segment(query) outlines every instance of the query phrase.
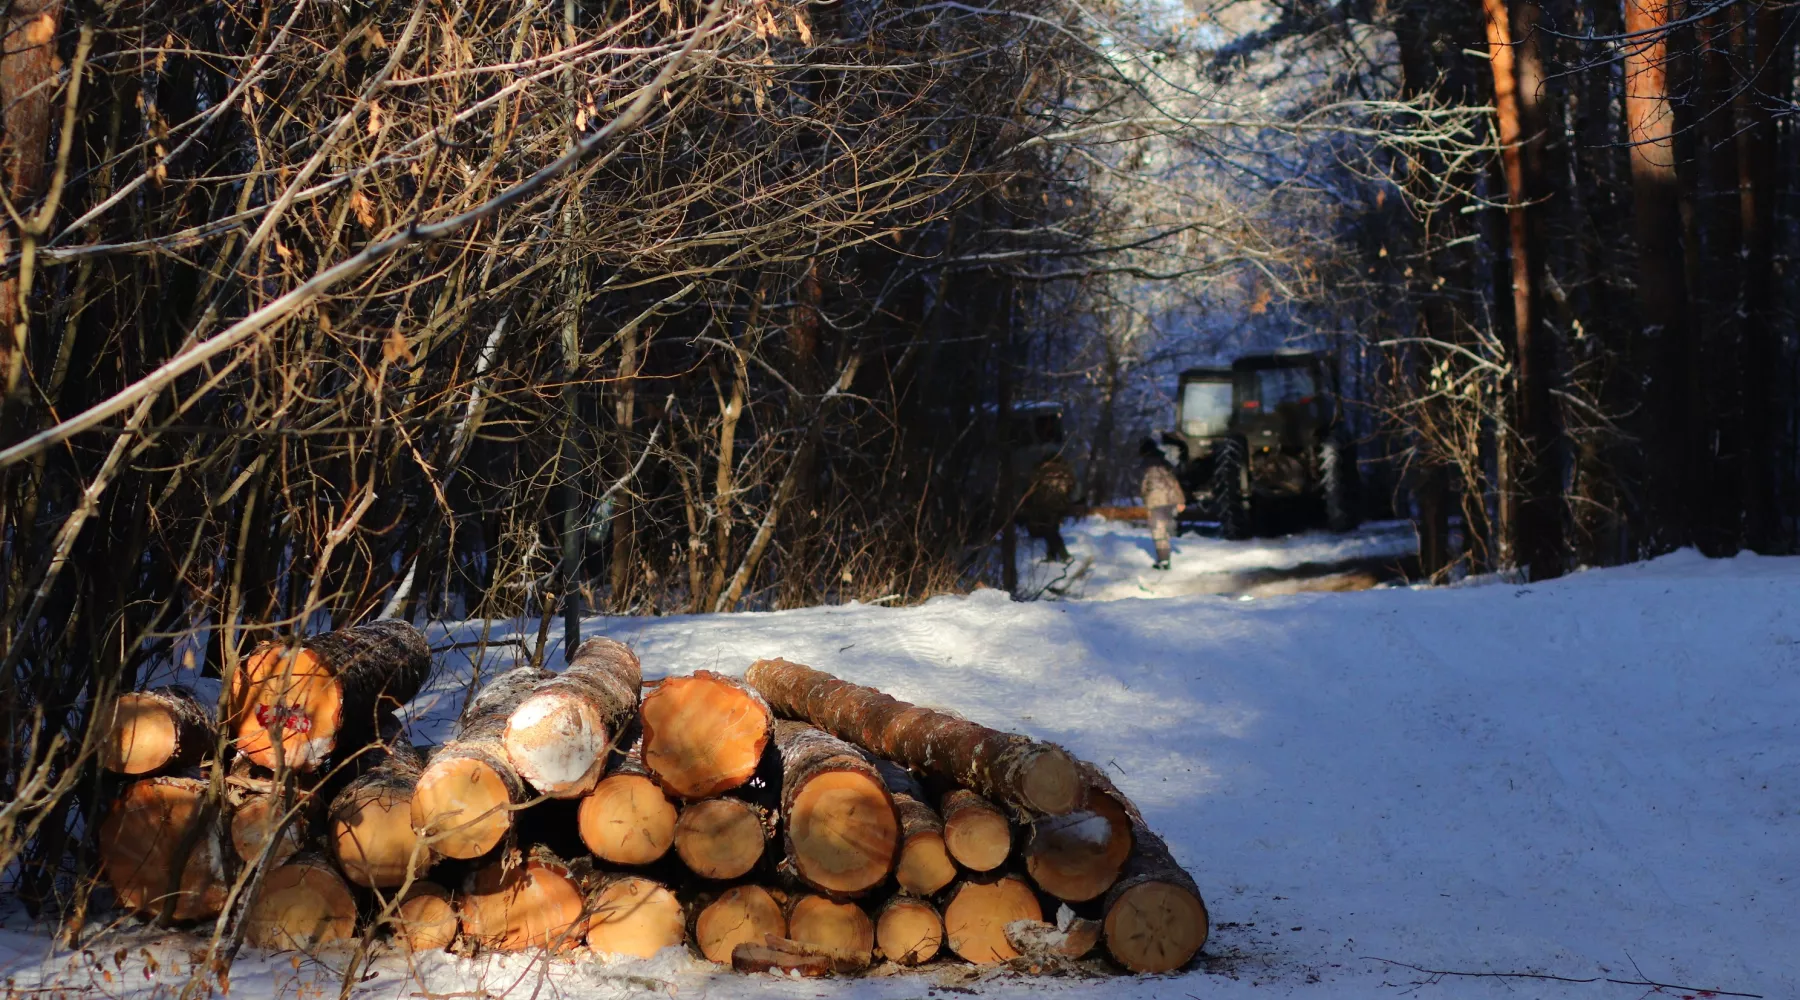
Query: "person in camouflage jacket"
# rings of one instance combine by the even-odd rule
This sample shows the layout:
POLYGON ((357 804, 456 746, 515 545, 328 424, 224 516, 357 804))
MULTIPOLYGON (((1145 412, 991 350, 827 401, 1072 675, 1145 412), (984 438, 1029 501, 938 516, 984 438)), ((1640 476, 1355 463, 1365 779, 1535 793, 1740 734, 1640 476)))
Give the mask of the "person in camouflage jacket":
POLYGON ((1170 568, 1176 514, 1185 508, 1185 493, 1161 449, 1152 438, 1145 438, 1141 444, 1140 489, 1149 517, 1156 557, 1153 568, 1164 571, 1170 568))
POLYGON ((1060 531, 1061 522, 1069 515, 1076 491, 1076 478, 1072 467, 1061 456, 1054 456, 1039 463, 1034 470, 1021 510, 1022 519, 1030 536, 1045 541, 1045 561, 1068 562, 1070 555, 1060 531))

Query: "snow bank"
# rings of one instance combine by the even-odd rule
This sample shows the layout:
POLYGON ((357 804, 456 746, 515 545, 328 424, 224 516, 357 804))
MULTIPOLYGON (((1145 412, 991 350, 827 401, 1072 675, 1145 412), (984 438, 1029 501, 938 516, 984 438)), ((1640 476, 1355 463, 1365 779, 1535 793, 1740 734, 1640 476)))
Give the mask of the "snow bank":
MULTIPOLYGON (((1149 979, 951 981, 995 996, 1047 991, 1081 997, 1237 997, 1277 993, 1334 997, 1643 997, 1645 986, 1430 976, 1379 959, 1432 969, 1642 979, 1787 998, 1800 992, 1800 558, 1713 561, 1684 553, 1641 566, 1585 573, 1543 585, 1318 593, 1249 601, 1205 596, 1089 603, 1016 603, 992 591, 911 608, 832 607, 779 613, 590 621, 587 628, 634 644, 649 676, 706 668, 737 672, 758 656, 784 655, 911 699, 1061 742, 1108 770, 1200 882, 1217 925, 1204 962, 1181 976, 1149 979)), ((512 996, 922 997, 955 969, 869 980, 796 983, 713 974, 691 960, 668 955, 649 964, 554 966, 542 994, 527 975, 512 996)), ((444 958, 431 960, 424 988, 439 994, 495 987, 526 963, 508 958, 486 971, 444 958)), ((443 736, 463 678, 451 668, 417 704, 419 732, 443 736)), ((292 969, 283 955, 239 971, 242 995, 272 995, 292 969)), ((42 958, 43 939, 11 934, 21 986, 68 960, 42 958)), ((391 959, 363 993, 400 999, 422 989, 391 959)), ((511 648, 491 651, 485 670, 506 666, 511 648)))

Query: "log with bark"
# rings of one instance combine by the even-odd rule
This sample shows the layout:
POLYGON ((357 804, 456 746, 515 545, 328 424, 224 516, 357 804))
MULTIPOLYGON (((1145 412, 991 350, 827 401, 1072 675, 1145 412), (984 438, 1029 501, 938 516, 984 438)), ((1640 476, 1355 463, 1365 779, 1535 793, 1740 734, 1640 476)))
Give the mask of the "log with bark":
POLYGON ((581 644, 565 671, 542 683, 509 714, 503 737, 504 747, 517 772, 536 792, 556 798, 576 798, 592 790, 601 778, 610 754, 636 715, 641 687, 641 669, 637 656, 622 643, 596 635, 581 644))
POLYGON ((1102 772, 1083 761, 1082 770, 1089 787, 1083 808, 1060 816, 1041 817, 1033 821, 1025 833, 1021 853, 1028 872, 1043 891, 1068 902, 1084 902, 1098 898, 1113 885, 1132 850, 1132 826, 1142 822, 1135 809, 1102 772))
POLYGON ((773 837, 777 824, 774 811, 756 803, 733 797, 719 797, 687 804, 682 808, 674 830, 674 846, 683 863, 697 876, 715 880, 738 879, 750 872, 763 857, 767 841, 773 837))
POLYGON ((871 963, 875 940, 874 924, 860 906, 849 902, 838 902, 824 896, 809 893, 793 896, 786 909, 789 938, 807 948, 828 955, 832 960, 834 971, 853 972, 867 967, 871 963))
POLYGON ((871 688, 854 685, 806 666, 778 659, 757 661, 746 671, 746 680, 781 714, 805 720, 876 755, 924 771, 1031 814, 1063 814, 1081 806, 1086 788, 1074 759, 1058 746, 981 726, 952 714, 913 706, 871 688))
POLYGON ((419 880, 413 883, 396 906, 391 922, 395 940, 410 951, 447 950, 455 940, 459 923, 455 904, 447 889, 434 882, 419 880))
POLYGON ((543 681, 555 675, 534 667, 519 667, 497 676, 470 700, 461 717, 454 738, 433 753, 418 780, 412 796, 410 816, 413 829, 426 839, 429 848, 449 858, 470 859, 482 856, 499 844, 514 826, 514 807, 528 800, 528 789, 508 759, 502 738, 509 715, 543 681))
POLYGON ((772 734, 773 714, 761 696, 733 679, 703 669, 692 675, 665 679, 644 695, 641 707, 644 763, 664 787, 679 798, 690 801, 712 797, 745 784, 756 773, 772 734))
POLYGON ((735 971, 748 974, 767 973, 805 978, 822 978, 833 973, 835 963, 831 956, 821 953, 799 942, 771 935, 761 942, 743 942, 733 948, 729 962, 735 971))
POLYGON ((156 916, 167 910, 171 919, 184 921, 215 917, 224 905, 229 888, 226 877, 224 833, 218 810, 205 808, 209 782, 201 778, 169 776, 139 780, 128 786, 111 806, 99 829, 98 850, 104 871, 122 905, 141 914, 156 916))
POLYGON ((309 952, 332 943, 352 940, 356 935, 357 905, 350 887, 323 854, 305 850, 265 875, 258 893, 244 917, 246 942, 264 949, 309 952))
POLYGON ((949 891, 943 911, 946 942, 955 954, 975 964, 992 964, 1018 957, 1019 953, 1007 939, 1005 930, 1008 925, 1019 920, 1042 921, 1042 908, 1034 891, 1024 878, 1014 875, 1006 875, 995 879, 966 880, 949 891))
POLYGON ((782 906, 766 888, 754 885, 743 885, 730 888, 717 896, 698 900, 694 908, 691 939, 706 959, 719 964, 731 964, 735 947, 745 943, 762 945, 768 937, 786 938, 788 929, 782 906))
POLYGON ((105 718, 99 756, 103 767, 118 773, 136 776, 195 767, 217 744, 212 706, 202 703, 197 694, 185 687, 176 685, 118 695, 105 718))
POLYGON ((989 800, 968 789, 952 788, 942 796, 940 803, 946 851, 962 866, 976 873, 990 872, 1005 863, 1012 850, 1012 830, 1005 814, 989 800))
POLYGON ((238 669, 232 688, 231 728, 238 750, 259 766, 276 770, 278 763, 301 772, 316 770, 340 747, 374 738, 380 718, 410 701, 422 687, 430 671, 430 649, 423 634, 406 622, 386 619, 311 637, 304 640, 265 643, 252 653, 238 669))
POLYGON ((1020 920, 1007 925, 1004 930, 1007 940, 1024 958, 1037 962, 1080 959, 1093 950, 1101 934, 1101 922, 1076 917, 1065 907, 1061 912, 1069 918, 1054 925, 1044 921, 1020 920))
POLYGON ((876 944, 881 954, 889 960, 901 965, 917 965, 935 958, 942 946, 944 935, 943 921, 937 909, 926 900, 905 896, 893 896, 879 909, 875 923, 876 944))
POLYGON ((297 785, 285 793, 272 779, 253 777, 246 758, 239 757, 234 761, 226 782, 226 801, 229 807, 228 826, 230 840, 237 858, 245 864, 256 864, 273 838, 266 864, 272 866, 282 864, 306 846, 317 809, 313 790, 297 785))
POLYGON ((900 853, 900 823, 885 782, 870 760, 855 747, 807 724, 782 719, 774 728, 783 767, 782 814, 785 826, 785 868, 810 887, 830 894, 859 894, 881 883, 891 873, 900 853))
POLYGON ((1136 973, 1162 973, 1183 967, 1205 945, 1209 932, 1209 916, 1194 879, 1176 862, 1163 840, 1139 822, 1133 828, 1134 848, 1119 877, 1106 896, 1103 907, 1103 936, 1107 950, 1117 962, 1136 973))
POLYGON ((348 880, 363 887, 389 888, 403 885, 409 874, 421 875, 432 865, 433 851, 420 843, 411 820, 413 796, 424 767, 424 756, 408 742, 395 742, 370 755, 371 766, 341 790, 332 800, 327 817, 327 844, 348 880))
POLYGON ((648 958, 665 948, 682 946, 686 939, 686 920, 682 905, 666 885, 639 876, 619 874, 601 877, 597 887, 589 893, 586 941, 591 950, 600 953, 648 958))
POLYGON ((902 843, 895 869, 895 881, 904 892, 921 897, 931 897, 955 880, 957 869, 945 845, 944 823, 927 802, 925 792, 909 771, 891 761, 877 760, 875 764, 892 798, 901 826, 902 843))
POLYGON ((548 851, 534 847, 512 866, 505 857, 480 866, 466 878, 458 904, 463 933, 474 943, 497 951, 518 951, 530 948, 567 949, 580 945, 584 934, 584 893, 568 865, 548 851))
POLYGON ((678 809, 643 765, 641 738, 604 779, 579 803, 578 824, 583 842, 600 860, 623 865, 648 865, 662 858, 674 843, 678 809))

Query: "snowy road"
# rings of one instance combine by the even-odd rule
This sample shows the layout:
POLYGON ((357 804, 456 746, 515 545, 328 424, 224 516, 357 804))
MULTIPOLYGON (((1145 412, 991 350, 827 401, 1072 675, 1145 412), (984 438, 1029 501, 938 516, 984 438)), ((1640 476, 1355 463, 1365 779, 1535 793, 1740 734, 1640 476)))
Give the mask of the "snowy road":
MULTIPOLYGON (((513 996, 578 999, 619 996, 926 998, 951 985, 998 997, 1046 991, 1073 997, 1569 997, 1635 1000, 1651 990, 1603 979, 1645 980, 1777 997, 1800 997, 1800 559, 1705 560, 1687 554, 1537 585, 1297 594, 1262 600, 1195 596, 1148 600, 1014 603, 994 591, 903 609, 837 607, 768 614, 591 621, 590 628, 633 642, 651 675, 707 668, 737 672, 758 656, 785 655, 908 698, 1058 741, 1109 770, 1200 881, 1217 926, 1202 962, 1178 977, 1092 980, 963 979, 954 967, 886 978, 802 983, 721 975, 685 957, 608 967, 591 961, 551 965, 542 982, 522 958, 479 967, 441 958, 422 965, 423 987, 391 959, 359 995, 400 1000, 522 984, 513 996), (1585 984, 1490 976, 1500 972, 1601 979, 1585 984), (1391 963, 1484 975, 1442 978, 1391 963)), ((241 962, 233 995, 272 996, 326 970, 280 957, 241 962)), ((441 734, 457 679, 449 669, 418 706, 420 734, 441 734)), ((42 939, 5 931, 14 948, 42 947, 42 939)))

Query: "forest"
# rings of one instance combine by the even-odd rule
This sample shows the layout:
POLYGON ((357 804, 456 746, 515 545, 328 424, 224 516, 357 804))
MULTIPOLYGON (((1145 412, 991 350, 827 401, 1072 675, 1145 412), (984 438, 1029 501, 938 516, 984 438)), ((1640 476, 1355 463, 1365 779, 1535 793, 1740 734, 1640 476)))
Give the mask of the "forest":
POLYGON ((1063 0, 9 0, 0 64, 0 513, 0 862, 35 913, 68 910, 95 794, 93 710, 167 663, 230 679, 260 642, 388 617, 423 623, 528 619, 532 660, 586 617, 770 610, 857 601, 901 604, 1015 582, 1016 517, 1029 487, 1006 457, 1011 416, 1029 403, 1061 402, 1084 503, 1132 496, 1136 440, 1168 425, 1178 369, 1256 348, 1309 346, 1335 358, 1371 512, 1417 524, 1420 577, 1437 583, 1497 571, 1536 581, 1693 547, 1709 557, 1800 548, 1800 104, 1800 5, 1780 0, 1342 0, 1187 0, 1187 6, 1063 0))

